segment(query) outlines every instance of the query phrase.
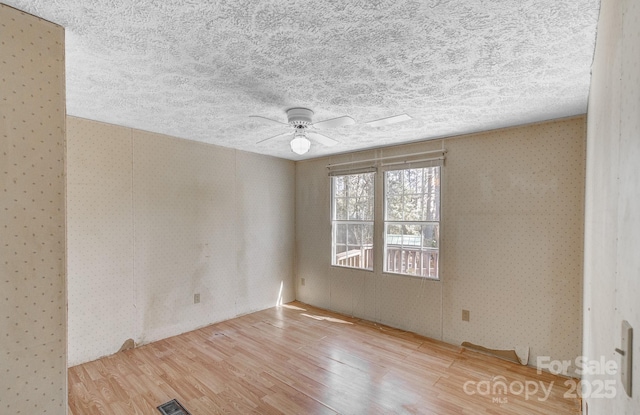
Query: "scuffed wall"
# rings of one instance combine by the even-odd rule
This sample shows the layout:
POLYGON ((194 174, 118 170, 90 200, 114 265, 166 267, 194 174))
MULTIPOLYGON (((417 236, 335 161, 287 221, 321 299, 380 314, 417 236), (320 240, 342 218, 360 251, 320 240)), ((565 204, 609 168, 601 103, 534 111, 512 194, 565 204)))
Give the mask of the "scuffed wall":
POLYGON ((0 414, 15 414, 65 413, 67 406, 66 363, 65 220, 64 136, 65 118, 64 30, 59 26, 0 4, 0 232, 1 236, 0 255, 0 414))
MULTIPOLYGON (((531 363, 535 364, 537 356, 549 356, 554 359, 574 359, 581 351, 582 270, 585 137, 585 117, 575 117, 551 122, 299 162, 296 167, 296 277, 297 299, 319 306, 380 322, 457 344, 467 341, 498 350, 522 346, 531 348, 531 363), (442 188, 441 281, 434 281, 382 273, 382 259, 374 259, 374 272, 331 267, 330 182, 326 168, 328 164, 414 153, 438 149, 443 145, 447 149, 442 188), (470 322, 461 321, 462 308, 470 311, 470 322)), ((382 245, 382 188, 376 187, 377 218, 374 244, 382 245)))
POLYGON ((116 352, 129 337, 143 344, 243 314, 274 306, 281 295, 284 302, 294 300, 293 276, 294 212, 294 162, 76 118, 68 117, 69 173, 69 239, 71 260, 69 266, 69 364, 73 365, 116 352), (200 294, 200 303, 194 303, 194 294, 200 294))
POLYGON ((535 364, 538 356, 548 356, 552 359, 572 360, 580 354, 582 326, 583 221, 585 154, 585 117, 555 121, 445 140, 445 146, 448 150, 443 189, 444 241, 443 247, 444 297, 443 340, 454 343, 466 341, 496 349, 530 348, 530 364, 535 364), (461 309, 471 310, 470 322, 461 321, 461 309))
POLYGON ((585 374, 584 379, 592 393, 585 396, 584 402, 589 414, 640 414, 640 294, 640 159, 640 4, 632 0, 603 0, 601 6, 589 101, 587 137, 587 162, 585 224, 584 354, 587 361, 613 361, 620 365, 620 356, 613 351, 621 346, 621 324, 626 319, 634 329, 633 352, 633 397, 628 397, 621 383, 619 373, 607 373, 601 369, 585 374), (610 388, 602 385, 613 385, 614 397, 608 397, 610 388))

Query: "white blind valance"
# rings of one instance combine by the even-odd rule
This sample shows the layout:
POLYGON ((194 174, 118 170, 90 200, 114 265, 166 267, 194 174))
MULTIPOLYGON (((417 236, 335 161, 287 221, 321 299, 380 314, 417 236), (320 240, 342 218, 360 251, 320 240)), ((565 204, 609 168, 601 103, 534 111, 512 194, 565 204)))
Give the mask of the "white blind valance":
POLYGON ((341 169, 329 169, 329 176, 333 176, 346 175, 366 173, 372 172, 376 172, 377 168, 374 166, 362 167, 344 168, 345 166, 341 169))
POLYGON ((443 155, 438 157, 422 158, 409 158, 386 162, 381 163, 381 167, 383 167, 388 170, 388 169, 392 169, 395 167, 401 168, 422 167, 428 167, 443 166, 445 157, 443 155))
POLYGON ((426 167, 443 166, 444 164, 446 149, 437 150, 399 155, 389 156, 370 159, 331 164, 327 165, 329 176, 356 174, 377 171, 378 167, 392 168, 397 165, 399 168, 415 166, 426 167))

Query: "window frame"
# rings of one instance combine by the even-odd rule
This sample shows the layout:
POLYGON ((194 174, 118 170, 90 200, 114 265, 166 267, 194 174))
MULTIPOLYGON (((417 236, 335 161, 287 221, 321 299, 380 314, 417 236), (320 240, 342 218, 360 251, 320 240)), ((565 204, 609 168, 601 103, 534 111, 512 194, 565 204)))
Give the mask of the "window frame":
MULTIPOLYGON (((330 212, 331 234, 331 261, 330 265, 334 267, 371 272, 375 271, 376 246, 375 239, 376 223, 376 202, 378 175, 376 169, 368 169, 365 171, 353 171, 337 172, 330 174, 330 212), (371 200, 371 220, 338 219, 336 217, 336 196, 335 179, 338 177, 345 177, 364 174, 371 174, 372 180, 370 200, 371 200), (351 266, 337 263, 337 254, 336 249, 339 244, 337 242, 337 225, 362 225, 367 224, 371 226, 371 244, 370 253, 371 257, 370 262, 370 268, 358 266, 351 266)), ((348 234, 345 246, 348 248, 348 234)))
MULTIPOLYGON (((442 197, 443 163, 423 162, 425 163, 408 163, 404 165, 389 165, 379 171, 381 175, 382 195, 381 235, 382 239, 381 247, 382 263, 382 274, 406 277, 411 277, 429 281, 441 281, 442 275, 440 265, 442 261, 442 257, 441 253, 442 247, 442 197), (437 204, 438 220, 430 220, 410 221, 402 220, 388 219, 388 195, 387 188, 388 184, 387 173, 395 171, 403 171, 415 169, 423 169, 426 168, 439 168, 439 179, 437 199, 437 204), (435 224, 437 227, 437 234, 438 234, 436 255, 435 276, 427 275, 420 275, 403 272, 399 272, 388 270, 388 227, 395 225, 414 225, 427 226, 435 224)), ((428 194, 422 191, 422 195, 428 194)), ((401 244, 405 241, 401 238, 401 244)))

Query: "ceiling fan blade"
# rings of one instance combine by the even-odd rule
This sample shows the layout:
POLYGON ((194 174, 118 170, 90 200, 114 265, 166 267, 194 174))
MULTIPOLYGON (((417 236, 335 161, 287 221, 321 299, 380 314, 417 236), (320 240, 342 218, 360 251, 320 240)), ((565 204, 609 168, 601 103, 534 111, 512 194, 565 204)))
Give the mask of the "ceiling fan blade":
POLYGON ((406 113, 402 114, 383 118, 377 120, 373 120, 365 123, 366 124, 373 127, 380 127, 401 122, 410 120, 413 118, 406 113))
POLYGON ((263 142, 280 137, 282 137, 288 135, 292 135, 291 131, 286 133, 284 133, 269 137, 261 140, 256 143, 257 144, 263 143, 263 142))
POLYGON ((317 122, 311 125, 317 128, 338 128, 344 126, 351 125, 355 124, 355 120, 348 116, 343 116, 321 121, 317 122))
POLYGON ((288 123, 284 123, 280 121, 257 115, 251 115, 248 117, 254 118, 258 118, 272 122, 280 124, 287 126, 289 126, 289 124, 288 123))
POLYGON ((330 147, 335 145, 338 144, 338 141, 317 132, 313 132, 309 131, 307 133, 309 137, 310 138, 325 146, 330 147))

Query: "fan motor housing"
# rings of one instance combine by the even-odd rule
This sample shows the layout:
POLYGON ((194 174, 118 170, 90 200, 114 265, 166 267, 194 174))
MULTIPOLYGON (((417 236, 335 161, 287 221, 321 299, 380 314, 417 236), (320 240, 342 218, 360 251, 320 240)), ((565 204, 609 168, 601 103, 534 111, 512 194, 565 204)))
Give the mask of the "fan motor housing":
POLYGON ((292 108, 287 111, 288 123, 296 127, 301 126, 307 126, 312 124, 313 111, 309 109, 305 108, 292 108))

